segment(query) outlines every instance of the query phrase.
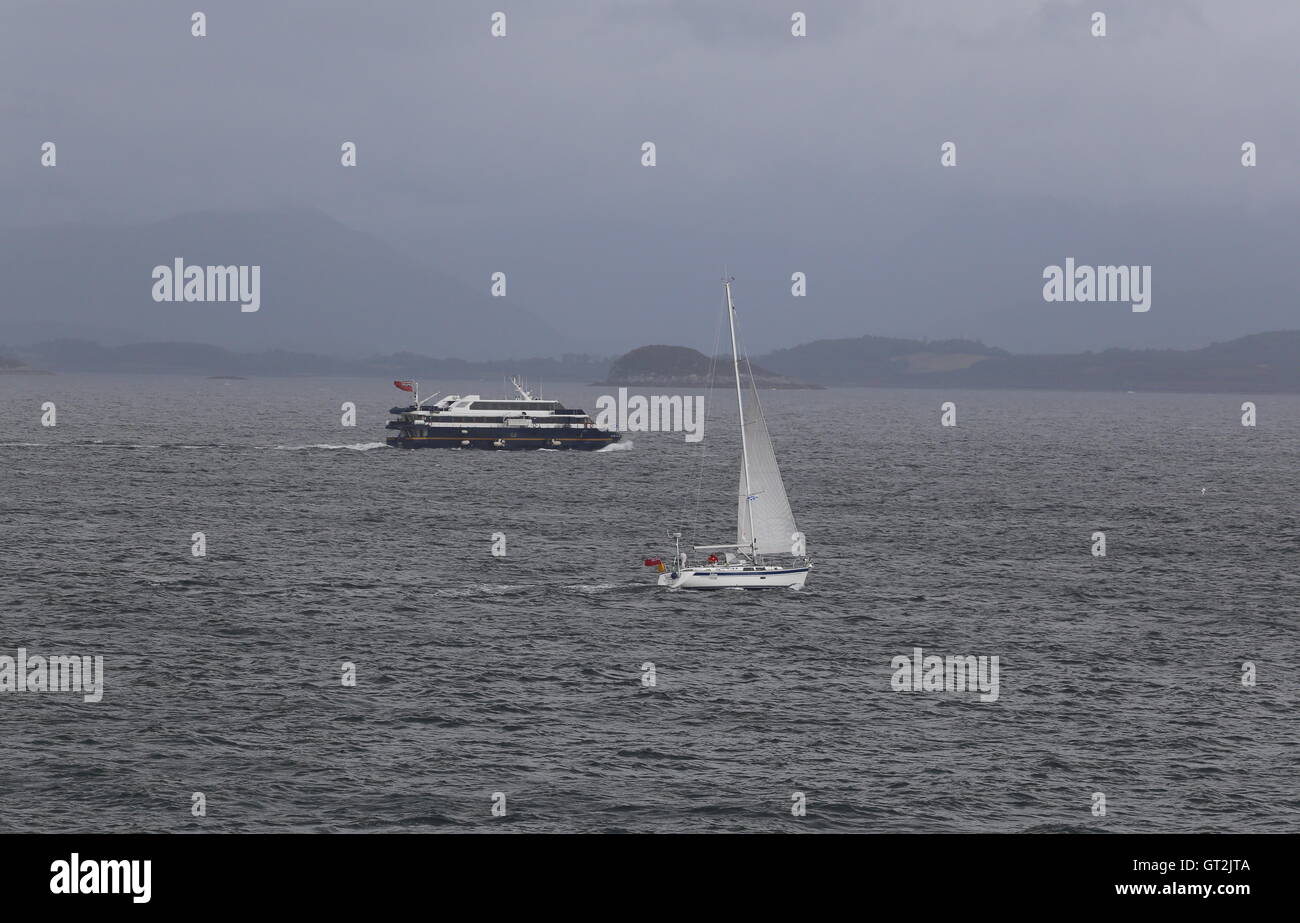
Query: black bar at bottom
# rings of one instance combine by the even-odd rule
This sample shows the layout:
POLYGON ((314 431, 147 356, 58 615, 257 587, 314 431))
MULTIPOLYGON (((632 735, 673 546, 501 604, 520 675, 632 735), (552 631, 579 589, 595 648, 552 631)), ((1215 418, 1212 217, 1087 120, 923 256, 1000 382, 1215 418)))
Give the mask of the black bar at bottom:
POLYGON ((0 836, 5 910, 36 903, 55 909, 276 909, 335 912, 396 901, 425 901, 434 913, 445 900, 482 900, 484 909, 513 904, 534 908, 589 906, 636 915, 663 912, 671 898, 730 908, 785 902, 848 900, 863 908, 907 904, 923 915, 927 907, 946 916, 976 906, 1035 909, 1095 906, 1186 909, 1190 904, 1230 913, 1256 898, 1285 899, 1294 890, 1281 880, 1298 843, 1289 835, 931 835, 704 836, 450 835, 10 835, 0 836))

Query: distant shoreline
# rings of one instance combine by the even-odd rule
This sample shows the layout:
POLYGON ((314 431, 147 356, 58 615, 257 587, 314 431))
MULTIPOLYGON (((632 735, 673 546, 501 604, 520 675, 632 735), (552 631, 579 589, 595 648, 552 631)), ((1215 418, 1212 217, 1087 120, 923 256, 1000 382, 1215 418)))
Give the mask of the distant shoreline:
MULTIPOLYGON (((1025 391, 1251 394, 1300 393, 1300 329, 1255 334, 1193 350, 1116 349, 1070 354, 1015 354, 971 340, 928 341, 868 336, 811 342, 755 357, 751 367, 759 389, 812 390, 830 387, 1012 390, 1025 391)), ((701 391, 729 380, 728 365, 688 347, 661 345, 639 347, 617 358, 572 354, 556 358, 537 357, 509 360, 443 359, 405 352, 357 360, 273 350, 247 353, 196 343, 149 343, 109 348, 89 341, 61 340, 0 352, 0 374, 50 375, 69 372, 188 375, 218 380, 244 380, 250 378, 357 378, 500 382, 513 374, 537 385, 568 383, 601 387, 701 391)))
MULTIPOLYGON (((942 392, 957 395, 964 393, 1030 392, 1042 394, 1081 394, 1149 396, 1157 395, 1228 396, 1246 399, 1259 395, 1300 395, 1300 390, 1271 390, 1263 387, 1210 390, 1198 389, 1139 389, 1080 387, 1076 388, 1027 385, 957 385, 919 382, 905 383, 883 384, 835 384, 823 386, 811 390, 827 392, 852 391, 909 391, 942 392)), ((181 371, 33 371, 38 375, 80 375, 114 377, 161 377, 188 378, 198 381, 220 381, 219 377, 181 371)), ((241 376, 242 381, 318 381, 331 380, 376 381, 382 389, 389 379, 353 373, 293 373, 295 374, 241 376)), ((499 379, 447 376, 428 376, 424 379, 428 384, 457 383, 468 385, 500 386, 499 379)), ((554 383, 556 392, 571 386, 584 388, 641 387, 556 379, 554 383)), ((663 385, 658 387, 669 393, 706 393, 708 386, 681 386, 663 385)), ((734 383, 719 380, 712 389, 734 391, 734 383)), ((759 391, 801 391, 806 390, 760 386, 759 391)), ((548 383, 546 390, 550 393, 553 387, 548 383)))

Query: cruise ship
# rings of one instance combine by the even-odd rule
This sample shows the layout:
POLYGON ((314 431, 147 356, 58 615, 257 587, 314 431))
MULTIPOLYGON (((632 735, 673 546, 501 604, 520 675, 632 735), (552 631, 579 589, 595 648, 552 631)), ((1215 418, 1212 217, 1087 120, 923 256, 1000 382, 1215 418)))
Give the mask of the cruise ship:
POLYGON ((385 440, 388 445, 399 448, 551 449, 597 450, 618 442, 622 438, 619 432, 600 429, 583 409, 566 408, 561 402, 536 398, 515 379, 511 381, 519 397, 510 399, 484 399, 478 394, 445 396, 426 407, 438 394, 420 400, 417 382, 395 381, 395 387, 413 394, 414 403, 403 407, 394 407, 389 411, 397 418, 387 422, 387 428, 398 432, 385 440))

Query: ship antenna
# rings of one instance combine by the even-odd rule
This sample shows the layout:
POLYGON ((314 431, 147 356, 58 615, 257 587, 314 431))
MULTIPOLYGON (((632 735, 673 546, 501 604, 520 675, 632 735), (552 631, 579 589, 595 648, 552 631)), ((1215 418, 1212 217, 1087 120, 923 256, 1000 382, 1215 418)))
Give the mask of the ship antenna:
POLYGON ((526 400, 532 400, 532 395, 520 382, 518 376, 512 376, 510 380, 518 393, 526 400))

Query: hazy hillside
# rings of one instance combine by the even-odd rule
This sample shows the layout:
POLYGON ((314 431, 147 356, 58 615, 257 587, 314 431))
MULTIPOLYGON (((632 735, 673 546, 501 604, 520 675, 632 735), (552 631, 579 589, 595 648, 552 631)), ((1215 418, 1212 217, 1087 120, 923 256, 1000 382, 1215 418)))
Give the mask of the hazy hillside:
POLYGON ((869 336, 847 339, 823 339, 794 347, 775 351, 760 358, 764 366, 777 372, 825 384, 887 384, 918 374, 959 370, 991 357, 1005 357, 1011 355, 1004 350, 988 347, 976 341, 962 340, 927 341, 869 336))
POLYGON ((1110 350, 1069 354, 1015 355, 974 342, 957 340, 928 342, 871 337, 819 341, 761 356, 764 366, 825 384, 921 387, 949 386, 1086 390, 1120 390, 1300 392, 1300 331, 1280 331, 1253 335, 1195 350, 1110 350))
POLYGON ((6 283, 0 298, 0 342, 29 343, 61 337, 115 343, 150 341, 204 342, 232 348, 277 348, 355 356, 405 345, 427 352, 475 359, 558 353, 574 350, 573 342, 508 298, 491 298, 486 275, 474 290, 378 240, 308 209, 260 212, 189 214, 149 224, 101 226, 60 226, 0 232, 0 276, 6 283), (152 269, 180 257, 189 265, 260 265, 261 305, 257 312, 241 312, 238 303, 154 302, 152 269))
MULTIPOLYGON (((651 345, 635 349, 614 360, 604 384, 679 387, 707 387, 711 384, 724 385, 733 379, 734 372, 730 358, 716 360, 716 364, 700 351, 681 346, 651 345)), ((775 373, 754 362, 751 371, 757 385, 763 388, 816 388, 821 386, 775 373)), ((749 371, 742 366, 742 372, 749 371)))
POLYGON ((1025 388, 1231 392, 1300 392, 1300 331, 1280 331, 1253 335, 1195 350, 1129 350, 1117 349, 1076 354, 995 357, 948 376, 936 376, 933 383, 1006 388, 1025 388))

